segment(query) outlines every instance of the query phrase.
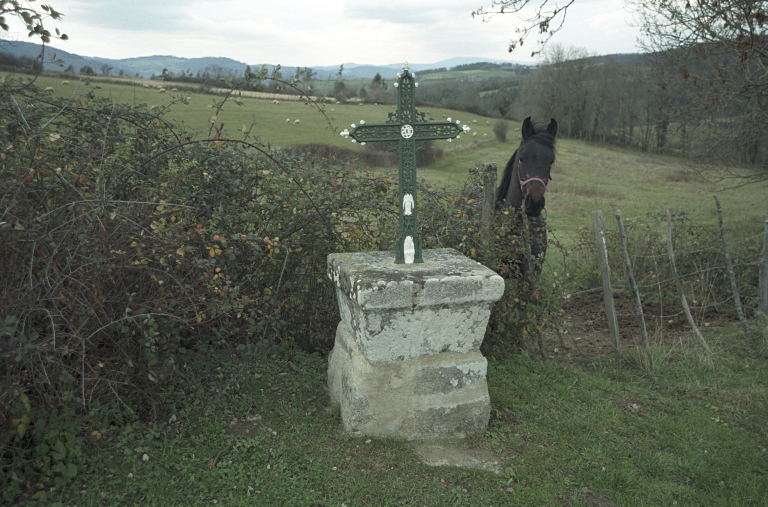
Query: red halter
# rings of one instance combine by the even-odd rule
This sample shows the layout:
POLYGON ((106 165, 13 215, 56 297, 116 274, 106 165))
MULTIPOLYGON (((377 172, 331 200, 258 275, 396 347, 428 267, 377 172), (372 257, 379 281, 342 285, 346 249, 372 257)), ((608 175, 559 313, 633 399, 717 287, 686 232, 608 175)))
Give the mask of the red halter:
POLYGON ((543 184, 545 188, 545 192, 548 192, 547 186, 548 178, 541 178, 533 176, 526 174, 525 178, 520 177, 519 179, 520 183, 521 191, 524 191, 524 186, 532 181, 538 181, 543 184))

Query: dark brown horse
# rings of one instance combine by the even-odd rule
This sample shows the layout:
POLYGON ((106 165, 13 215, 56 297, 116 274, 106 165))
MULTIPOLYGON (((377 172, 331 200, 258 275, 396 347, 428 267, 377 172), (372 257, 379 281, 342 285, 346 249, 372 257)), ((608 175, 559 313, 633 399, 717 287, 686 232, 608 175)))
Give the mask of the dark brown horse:
POLYGON ((555 138, 557 130, 557 122, 552 118, 548 124, 533 124, 530 116, 524 120, 521 128, 522 140, 520 145, 508 162, 496 193, 496 211, 511 206, 514 210, 520 225, 524 222, 522 212, 526 214, 531 240, 531 253, 534 260, 534 271, 537 278, 540 273, 547 246, 546 223, 541 214, 545 204, 544 196, 548 182, 551 181, 551 167, 555 159, 555 138))

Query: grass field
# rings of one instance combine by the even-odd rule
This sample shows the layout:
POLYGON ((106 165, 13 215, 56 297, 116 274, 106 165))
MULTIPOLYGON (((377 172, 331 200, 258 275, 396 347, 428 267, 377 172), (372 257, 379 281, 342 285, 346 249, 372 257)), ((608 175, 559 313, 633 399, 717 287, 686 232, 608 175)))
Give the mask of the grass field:
MULTIPOLYGON (((753 234, 761 233, 768 210, 768 181, 732 189, 739 181, 709 182, 696 177, 680 158, 646 153, 631 149, 592 144, 570 139, 559 139, 557 157, 547 199, 548 223, 566 241, 581 226, 590 224, 590 213, 600 208, 609 219, 618 208, 626 218, 663 213, 669 205, 676 212, 685 212, 705 223, 718 224, 712 194, 717 194, 722 202, 728 234, 742 235, 746 229, 753 234)), ((263 143, 277 147, 302 144, 325 144, 355 150, 365 149, 340 137, 339 132, 362 119, 370 123, 385 121, 392 105, 370 105, 325 104, 324 113, 300 100, 283 100, 277 105, 270 100, 242 98, 242 106, 229 102, 215 119, 216 126, 224 125, 224 135, 241 138, 240 130, 254 124, 253 134, 263 143)), ((497 163, 500 176, 507 161, 517 146, 518 124, 510 121, 509 140, 505 143, 496 142, 492 129, 496 120, 463 112, 429 107, 420 109, 432 120, 458 119, 472 127, 472 133, 450 143, 438 142, 446 155, 430 167, 419 168, 419 175, 432 183, 447 186, 461 186, 467 178, 467 170, 479 163, 497 163)), ((123 85, 93 81, 96 93, 118 101, 160 107, 169 105, 175 97, 189 98, 185 102, 172 105, 166 117, 179 122, 202 138, 206 136, 218 101, 222 97, 181 89, 173 93, 173 84, 144 81, 151 86, 165 85, 166 93, 137 84, 123 85)), ((63 96, 78 96, 87 91, 90 86, 72 79, 64 86, 61 78, 39 77, 38 86, 54 88, 52 93, 63 96)))
MULTIPOLYGON (((609 227, 613 227, 612 213, 620 208, 625 218, 664 213, 668 205, 676 212, 686 212, 705 223, 718 224, 712 194, 717 194, 722 202, 728 234, 742 235, 746 229, 758 235, 768 211, 768 181, 732 189, 739 181, 709 182, 696 177, 680 158, 646 153, 631 149, 586 143, 578 140, 559 139, 553 177, 547 196, 548 223, 566 241, 579 226, 589 225, 591 211, 599 209, 603 211, 609 227)), ((365 149, 340 137, 339 132, 362 119, 370 123, 385 121, 392 105, 370 105, 326 104, 323 112, 298 100, 283 100, 277 105, 270 100, 242 98, 242 105, 228 102, 215 120, 217 126, 224 124, 224 134, 236 138, 242 137, 239 130, 254 124, 253 134, 263 143, 277 147, 302 144, 326 144, 354 150, 365 149)), ((419 169, 419 175, 432 183, 447 186, 461 186, 467 178, 467 170, 479 163, 495 162, 500 176, 507 161, 518 144, 518 124, 510 121, 509 140, 505 143, 496 142, 492 129, 496 120, 463 112, 430 107, 421 109, 430 119, 439 120, 450 117, 472 127, 472 133, 450 143, 438 142, 446 156, 429 167, 419 169)), ((206 136, 219 96, 184 90, 172 93, 173 84, 144 81, 151 86, 166 85, 166 94, 137 84, 122 85, 93 81, 97 93, 113 100, 159 107, 169 105, 175 97, 190 97, 185 103, 174 104, 166 116, 196 132, 198 138, 206 136)), ((39 87, 52 87, 54 94, 68 97, 81 95, 90 87, 73 79, 65 86, 61 78, 39 77, 39 87)))
MULTIPOLYGON (((263 143, 278 146, 317 143, 353 148, 351 142, 339 136, 339 132, 362 119, 368 122, 385 122, 392 107, 383 105, 365 105, 325 104, 324 115, 316 108, 306 105, 297 96, 295 101, 283 100, 277 105, 271 101, 242 97, 242 105, 228 103, 216 119, 216 125, 225 124, 224 133, 232 137, 238 137, 238 129, 255 124, 254 132, 263 143), (299 125, 293 124, 297 119, 301 121, 299 125)), ((96 81, 91 82, 99 95, 107 96, 116 101, 160 107, 169 105, 175 97, 190 97, 186 103, 173 105, 167 118, 178 121, 199 135, 207 135, 209 122, 215 111, 212 105, 221 100, 220 96, 188 91, 183 85, 144 80, 152 88, 144 88, 141 84, 121 85, 96 81), (166 93, 160 93, 155 87, 163 85, 166 93), (177 92, 171 91, 174 87, 179 88, 177 92)), ((493 138, 492 128, 494 121, 477 115, 432 107, 419 109, 432 119, 439 120, 449 117, 460 120, 474 128, 478 136, 465 136, 451 143, 460 146, 469 145, 474 138, 493 138)), ((60 78, 40 77, 37 83, 42 88, 52 87, 54 94, 65 97, 82 95, 91 88, 84 83, 70 78, 68 85, 63 85, 60 78)))
POLYGON ((489 388, 493 410, 487 433, 454 446, 482 454, 496 471, 422 465, 414 447, 405 442, 349 437, 341 431, 338 414, 331 410, 325 383, 325 359, 285 347, 269 351, 248 349, 179 355, 179 376, 168 383, 152 416, 123 427, 110 425, 113 407, 106 405, 92 412, 92 428, 100 437, 88 445, 89 463, 72 488, 47 492, 45 499, 79 506, 122 505, 170 506, 207 505, 385 506, 500 506, 513 505, 610 507, 615 506, 763 506, 768 496, 768 349, 743 349, 740 338, 725 334, 711 341, 716 353, 706 358, 693 351, 655 350, 660 360, 650 369, 628 363, 618 372, 607 357, 579 364, 549 363, 487 347, 489 388))

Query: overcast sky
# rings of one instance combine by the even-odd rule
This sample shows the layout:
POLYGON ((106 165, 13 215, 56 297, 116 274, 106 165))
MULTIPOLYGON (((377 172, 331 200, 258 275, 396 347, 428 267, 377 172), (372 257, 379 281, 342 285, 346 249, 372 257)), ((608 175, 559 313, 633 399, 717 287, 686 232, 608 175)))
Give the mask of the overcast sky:
MULTIPOLYGON (((454 57, 478 57, 503 60, 532 61, 530 54, 535 45, 535 38, 511 54, 506 50, 518 19, 511 15, 496 16, 487 23, 471 16, 472 9, 491 5, 489 0, 316 0, 271 1, 261 0, 49 0, 53 7, 64 14, 63 21, 55 25, 70 36, 70 42, 55 41, 52 46, 86 56, 121 58, 155 55, 172 55, 182 57, 225 56, 251 64, 278 63, 288 66, 318 66, 345 63, 390 64, 407 60, 414 63, 431 63, 454 57)), ((562 44, 582 47, 596 54, 636 52, 637 31, 629 26, 632 17, 621 0, 577 0, 569 11, 565 27, 552 41, 562 44)))

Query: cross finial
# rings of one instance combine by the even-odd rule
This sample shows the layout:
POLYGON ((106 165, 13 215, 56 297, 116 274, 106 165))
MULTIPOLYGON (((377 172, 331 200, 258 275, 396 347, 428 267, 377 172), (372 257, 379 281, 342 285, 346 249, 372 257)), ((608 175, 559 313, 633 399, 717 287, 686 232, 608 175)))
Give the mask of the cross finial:
POLYGON ((406 71, 408 71, 410 67, 409 66, 408 62, 406 61, 403 66, 402 69, 406 71))

